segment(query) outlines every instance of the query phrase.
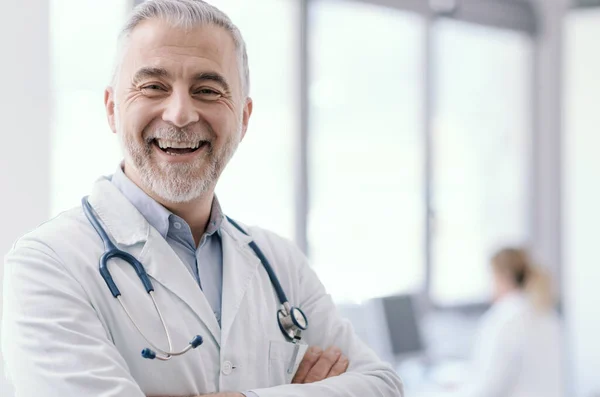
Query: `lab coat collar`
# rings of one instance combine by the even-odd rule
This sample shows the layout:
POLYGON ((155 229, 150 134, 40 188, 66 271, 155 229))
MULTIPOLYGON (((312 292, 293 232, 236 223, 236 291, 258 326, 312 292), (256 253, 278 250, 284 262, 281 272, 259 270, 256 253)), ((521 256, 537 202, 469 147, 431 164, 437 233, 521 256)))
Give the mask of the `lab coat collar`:
MULTIPOLYGON (((93 187, 91 195, 89 197, 89 201, 105 228, 117 244, 125 246, 130 246, 142 242, 147 241, 150 233, 151 226, 145 218, 125 196, 112 183, 108 177, 103 176, 97 180, 93 187)), ((227 233, 238 246, 245 245, 252 241, 252 237, 245 235, 238 230, 229 222, 225 219, 223 219, 221 230, 227 233)))
POLYGON ((140 243, 144 244, 138 258, 153 282, 158 282, 185 302, 204 324, 217 344, 220 345, 220 332, 218 323, 212 310, 206 298, 191 275, 175 252, 161 234, 149 224, 145 218, 108 178, 103 177, 96 182, 90 196, 89 201, 108 234, 121 249, 140 243))
POLYGON ((90 202, 109 235, 119 246, 128 246, 140 243, 145 243, 138 259, 144 266, 147 274, 179 297, 193 310, 208 329, 218 346, 227 338, 246 292, 261 262, 247 244, 254 239, 238 231, 230 222, 224 220, 221 230, 223 257, 222 318, 221 329, 207 300, 195 281, 177 255, 156 229, 152 228, 143 216, 107 178, 103 177, 96 182, 89 198, 90 202))
MULTIPOLYGON (((251 249, 247 245, 254 239, 250 236, 242 233, 230 223, 226 217, 223 221, 221 229, 224 232, 240 247, 251 249)), ((245 228, 246 233, 250 233, 249 232, 248 228, 245 228)))
POLYGON ((105 229, 117 244, 126 246, 130 246, 147 240, 151 229, 150 225, 143 216, 111 182, 108 177, 101 177, 96 182, 89 197, 89 201, 105 229))

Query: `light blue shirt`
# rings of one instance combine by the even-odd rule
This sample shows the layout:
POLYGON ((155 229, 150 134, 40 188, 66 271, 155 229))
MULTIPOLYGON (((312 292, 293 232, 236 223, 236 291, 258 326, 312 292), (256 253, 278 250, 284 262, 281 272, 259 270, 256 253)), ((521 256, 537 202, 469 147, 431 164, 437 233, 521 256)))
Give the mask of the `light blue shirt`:
POLYGON ((187 268, 202 290, 215 314, 217 321, 221 323, 222 278, 223 258, 220 230, 224 217, 217 198, 213 199, 211 214, 206 230, 196 247, 190 227, 182 218, 174 214, 153 199, 127 177, 120 166, 112 177, 112 182, 145 218, 165 239, 187 268))

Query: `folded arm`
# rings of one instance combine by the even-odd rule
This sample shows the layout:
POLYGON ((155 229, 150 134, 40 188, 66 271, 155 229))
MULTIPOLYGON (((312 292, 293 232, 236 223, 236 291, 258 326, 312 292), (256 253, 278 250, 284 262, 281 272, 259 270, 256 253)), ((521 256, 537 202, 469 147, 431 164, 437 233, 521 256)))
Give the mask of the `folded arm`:
POLYGON ((289 260, 298 263, 298 258, 302 258, 297 275, 300 285, 299 296, 295 297, 295 301, 300 302, 298 306, 305 312, 309 320, 309 328, 304 334, 304 340, 310 345, 316 345, 323 349, 333 346, 339 347, 348 360, 347 371, 343 374, 320 381, 308 384, 293 384, 253 390, 260 397, 269 397, 273 396, 286 397, 349 397, 360 396, 403 397, 403 384, 392 368, 381 361, 372 350, 365 345, 355 334, 349 322, 340 317, 333 302, 313 270, 309 267, 303 254, 296 251, 289 260))

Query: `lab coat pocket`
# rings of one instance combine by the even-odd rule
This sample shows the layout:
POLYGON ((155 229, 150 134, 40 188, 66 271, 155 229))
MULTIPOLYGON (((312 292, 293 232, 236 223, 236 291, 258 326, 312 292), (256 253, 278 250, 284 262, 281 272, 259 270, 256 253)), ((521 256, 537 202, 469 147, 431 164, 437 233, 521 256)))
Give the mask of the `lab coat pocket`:
POLYGON ((292 361, 296 347, 293 343, 282 341, 270 341, 269 348, 269 377, 270 387, 286 384, 290 384, 297 370, 299 365, 303 358, 308 346, 301 342, 298 346, 298 352, 296 358, 292 364, 292 361))

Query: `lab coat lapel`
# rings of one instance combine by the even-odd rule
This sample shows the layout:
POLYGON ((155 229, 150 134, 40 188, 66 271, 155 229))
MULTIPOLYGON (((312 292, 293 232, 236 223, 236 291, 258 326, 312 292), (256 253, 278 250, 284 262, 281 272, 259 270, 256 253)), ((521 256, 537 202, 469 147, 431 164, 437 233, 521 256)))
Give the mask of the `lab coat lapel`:
MULTIPOLYGON (((164 238, 152 227, 149 236, 140 255, 140 260, 144 265, 148 274, 163 286, 168 289, 186 303, 205 325, 218 345, 221 343, 221 333, 219 325, 212 309, 205 296, 196 281, 164 238)), ((160 305, 160 295, 156 295, 159 303, 160 305)))
POLYGON ((255 278, 260 265, 260 261, 248 245, 248 242, 252 240, 235 229, 225 219, 222 229, 223 263, 222 316, 221 327, 222 325, 222 344, 226 343, 226 341, 243 299, 251 283, 255 278))
MULTIPOLYGON (((89 198, 90 203, 106 230, 116 243, 123 249, 138 243, 145 243, 138 259, 143 265, 148 275, 176 295, 187 304, 205 325, 210 332, 216 343, 220 345, 220 328, 210 305, 193 277, 167 242, 147 221, 139 212, 111 182, 108 178, 102 177, 96 183, 89 198)), ((157 301, 160 306, 160 295, 157 295, 157 301)))

